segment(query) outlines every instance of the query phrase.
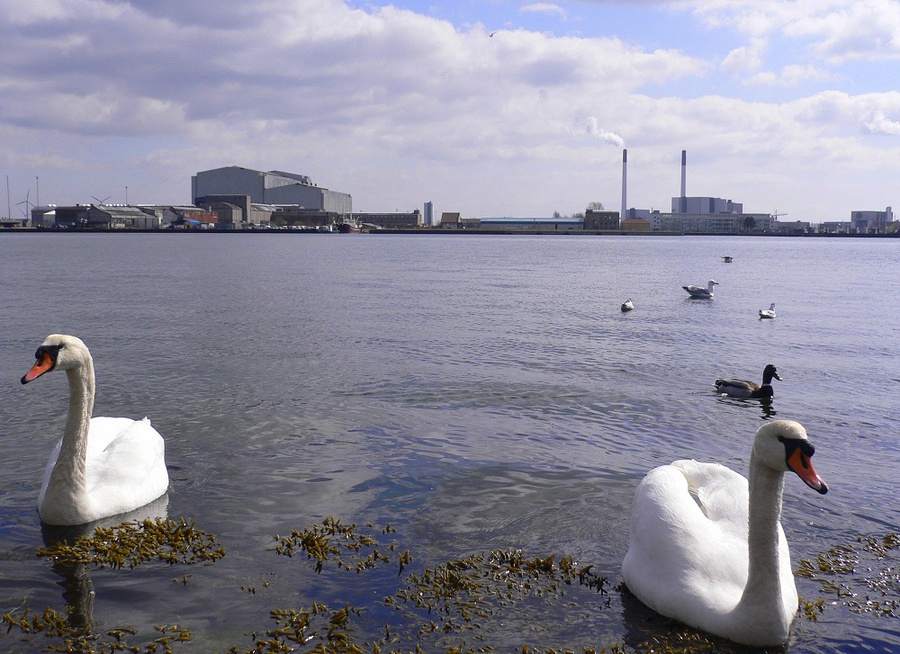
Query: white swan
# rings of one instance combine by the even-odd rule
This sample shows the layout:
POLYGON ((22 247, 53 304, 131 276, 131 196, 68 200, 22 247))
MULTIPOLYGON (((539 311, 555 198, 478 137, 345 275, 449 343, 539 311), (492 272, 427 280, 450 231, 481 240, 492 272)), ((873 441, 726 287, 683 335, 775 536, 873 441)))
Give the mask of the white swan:
POLYGON ((69 406, 64 435, 53 451, 47 465, 38 499, 38 509, 42 522, 51 525, 78 525, 134 510, 162 496, 168 489, 168 476, 164 456, 164 441, 146 418, 138 422, 127 418, 91 417, 94 403, 95 379, 92 358, 88 349, 81 340, 73 336, 55 334, 47 337, 36 353, 36 363, 20 382, 25 384, 52 370, 66 370, 69 384, 69 406))
POLYGON ((693 298, 700 299, 712 299, 714 295, 714 286, 720 284, 714 280, 709 280, 706 288, 694 285, 689 285, 681 287, 693 298))
POLYGON ((714 382, 717 392, 725 394, 733 397, 744 398, 770 398, 774 396, 774 391, 771 383, 773 378, 782 381, 782 379, 778 373, 776 368, 773 364, 769 364, 764 367, 761 385, 751 381, 740 379, 718 379, 714 382))
POLYGON ((746 645, 771 646, 785 642, 798 607, 798 596, 791 568, 788 545, 780 522, 785 471, 792 470, 809 486, 823 495, 829 489, 810 463, 814 450, 802 425, 794 421, 780 420, 767 423, 757 431, 750 456, 749 480, 724 466, 687 460, 656 468, 646 475, 636 490, 633 504, 630 545, 621 569, 626 585, 642 602, 659 613, 705 631, 746 645))
POLYGON ((769 309, 765 310, 761 309, 759 311, 759 319, 776 319, 775 307, 775 303, 771 303, 769 309))

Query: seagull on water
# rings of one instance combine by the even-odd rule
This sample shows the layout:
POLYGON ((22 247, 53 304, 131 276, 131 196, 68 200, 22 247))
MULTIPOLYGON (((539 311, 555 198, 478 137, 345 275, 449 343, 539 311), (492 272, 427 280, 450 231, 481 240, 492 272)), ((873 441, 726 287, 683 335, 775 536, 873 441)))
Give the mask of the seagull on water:
POLYGON ((765 310, 761 309, 759 311, 759 319, 776 319, 775 307, 775 303, 771 303, 769 309, 765 310))
POLYGON ((694 285, 689 285, 681 287, 693 298, 700 299, 712 299, 714 295, 714 286, 720 284, 714 280, 709 280, 706 288, 694 285))

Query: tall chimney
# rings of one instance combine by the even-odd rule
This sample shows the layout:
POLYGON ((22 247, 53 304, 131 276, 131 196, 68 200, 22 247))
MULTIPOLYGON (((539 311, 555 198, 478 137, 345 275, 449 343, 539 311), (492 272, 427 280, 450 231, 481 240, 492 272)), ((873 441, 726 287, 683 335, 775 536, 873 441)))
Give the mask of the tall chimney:
POLYGON ((687 206, 686 199, 686 150, 682 150, 681 165, 681 183, 680 206, 680 213, 686 213, 687 206))
POLYGON ((621 207, 620 220, 624 220, 626 216, 627 204, 627 149, 623 149, 623 155, 622 162, 623 160, 622 177, 622 190, 621 207))

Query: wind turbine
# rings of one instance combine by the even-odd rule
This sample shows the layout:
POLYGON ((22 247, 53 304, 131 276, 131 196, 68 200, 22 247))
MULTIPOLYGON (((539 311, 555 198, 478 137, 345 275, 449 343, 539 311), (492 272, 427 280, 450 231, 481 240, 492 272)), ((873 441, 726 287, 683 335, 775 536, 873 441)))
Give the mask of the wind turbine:
POLYGON ((91 195, 91 196, 98 204, 98 206, 103 206, 104 204, 111 196, 108 196, 102 199, 100 199, 95 196, 91 195))
POLYGON ((21 202, 17 203, 17 206, 25 204, 23 211, 24 218, 28 218, 29 212, 29 206, 33 207, 34 205, 30 201, 30 189, 28 189, 25 200, 21 202))

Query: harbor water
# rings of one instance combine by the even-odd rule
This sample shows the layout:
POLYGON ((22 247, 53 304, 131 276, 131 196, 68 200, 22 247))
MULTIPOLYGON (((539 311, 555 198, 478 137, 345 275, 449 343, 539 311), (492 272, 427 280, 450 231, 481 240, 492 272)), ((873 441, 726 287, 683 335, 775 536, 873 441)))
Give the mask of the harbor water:
MULTIPOLYGON (((753 433, 766 419, 789 418, 803 423, 816 447, 815 464, 831 491, 819 496, 791 474, 786 480, 782 521, 796 570, 802 562, 851 561, 796 580, 807 609, 796 617, 787 651, 799 653, 900 650, 900 549, 874 546, 900 531, 900 372, 896 333, 900 312, 900 242, 896 239, 736 237, 245 234, 32 234, 0 235, 0 613, 14 616, 80 603, 96 633, 124 626, 135 630, 130 642, 147 643, 159 635, 154 626, 178 624, 192 639, 171 646, 181 652, 247 651, 256 635, 276 627, 271 610, 354 606, 350 629, 354 643, 432 652, 490 647, 499 652, 643 647, 651 638, 677 638, 678 627, 644 608, 620 583, 634 489, 648 469, 682 458, 721 462, 745 475, 753 433), (50 374, 24 387, 18 382, 49 333, 74 333, 92 349, 97 381, 95 415, 147 417, 164 437, 171 485, 160 512, 214 535, 226 555, 214 563, 173 566, 153 561, 128 570, 87 566, 78 583, 36 551, 48 540, 35 508, 46 458, 64 430, 68 388, 63 374, 50 374), (398 601, 411 576, 494 549, 520 550, 530 557, 569 557, 603 582, 602 589, 575 581, 556 590, 488 601, 472 622, 398 601), (332 519, 374 536, 391 562, 358 572, 274 552, 275 539, 332 519), (712 386, 719 376, 759 380, 767 362, 780 371, 772 403, 720 397, 712 386), (712 301, 691 300, 680 286, 719 281, 712 301), (760 320, 757 312, 775 302, 776 320, 760 320), (398 569, 397 553, 409 551, 409 561, 398 569), (630 297, 636 309, 623 313, 619 305, 630 297)), ((55 642, 42 634, 25 635, 2 625, 0 651, 31 652, 55 642)))

